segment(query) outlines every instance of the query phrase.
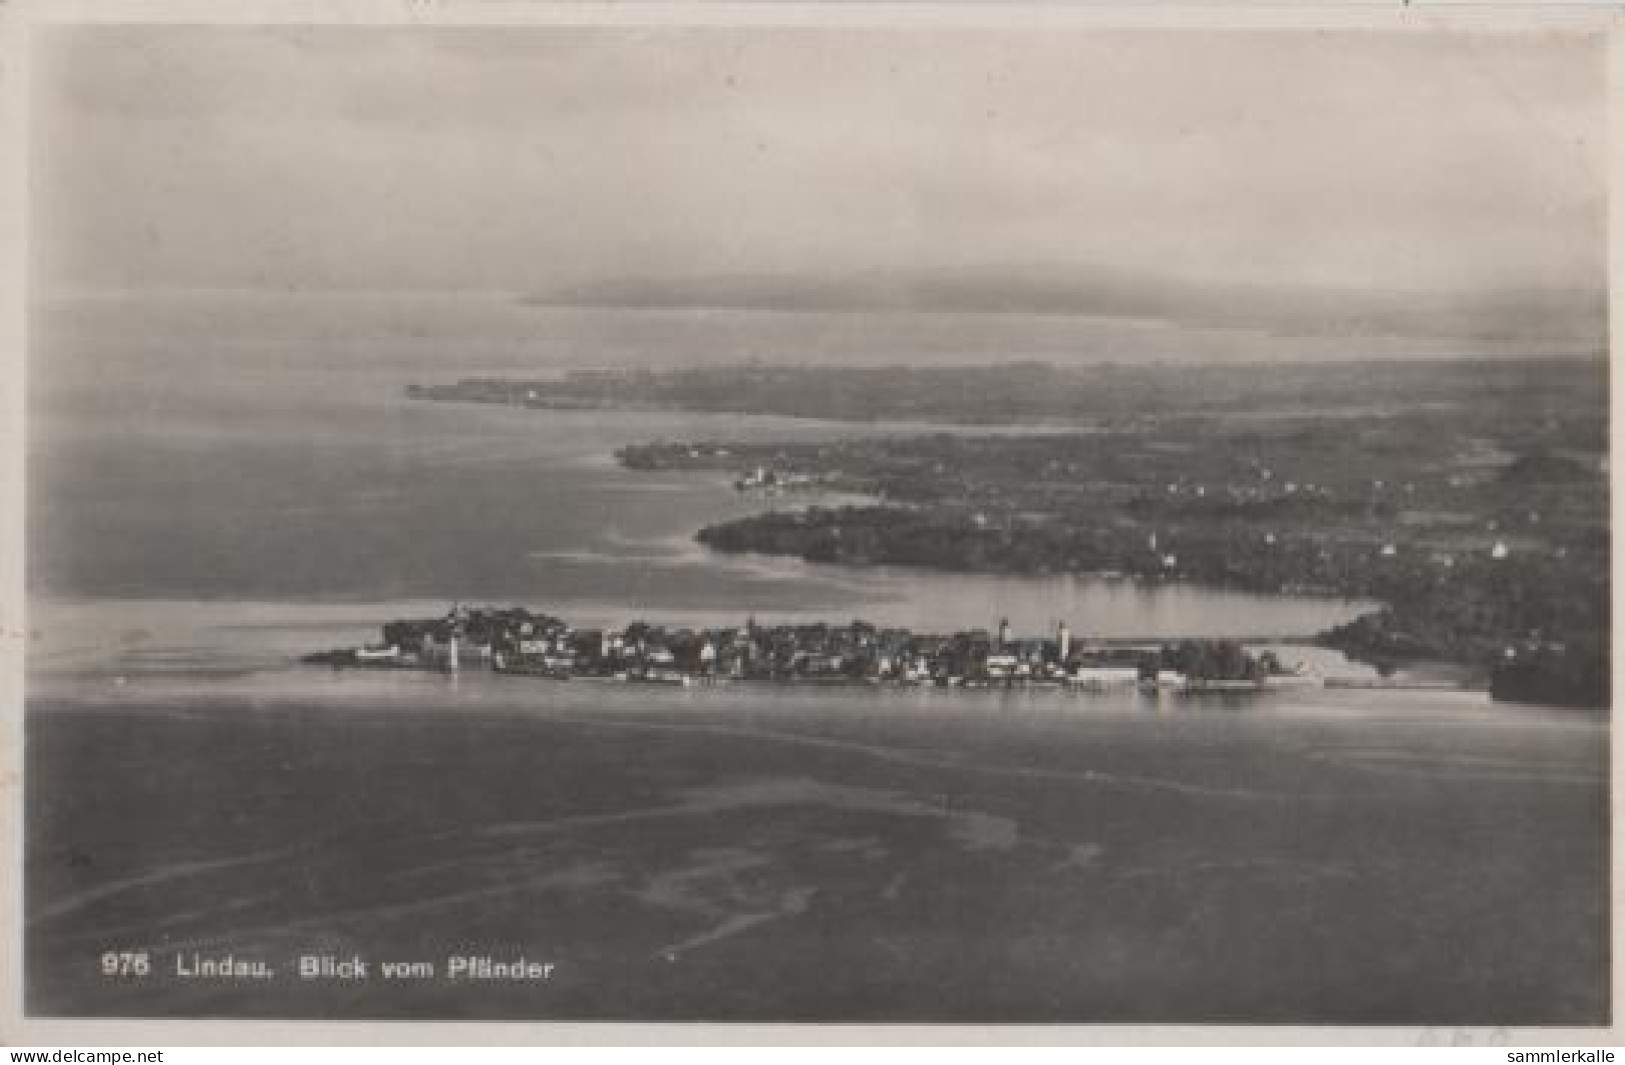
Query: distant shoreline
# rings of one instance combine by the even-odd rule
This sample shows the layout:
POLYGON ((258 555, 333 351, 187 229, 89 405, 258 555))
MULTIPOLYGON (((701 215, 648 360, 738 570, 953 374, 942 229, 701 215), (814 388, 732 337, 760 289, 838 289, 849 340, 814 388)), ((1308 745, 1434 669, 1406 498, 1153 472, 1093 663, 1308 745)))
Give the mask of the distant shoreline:
POLYGON ((722 472, 769 503, 764 512, 705 525, 695 537, 712 550, 857 566, 894 565, 951 573, 1011 576, 1110 575, 1264 594, 1307 594, 1378 603, 1378 609, 1320 633, 1316 641, 1382 667, 1435 658, 1470 666, 1508 698, 1606 706, 1609 650, 1606 364, 1525 360, 1473 363, 1061 367, 1034 361, 960 367, 716 365, 677 370, 586 370, 543 382, 483 377, 408 390, 415 398, 502 404, 765 414, 865 422, 897 418, 1031 427, 1059 416, 1091 420, 1090 431, 1009 434, 945 432, 815 442, 667 441, 626 445, 616 455, 629 470, 722 472), (874 501, 864 505, 772 509, 772 499, 812 489, 874 501))

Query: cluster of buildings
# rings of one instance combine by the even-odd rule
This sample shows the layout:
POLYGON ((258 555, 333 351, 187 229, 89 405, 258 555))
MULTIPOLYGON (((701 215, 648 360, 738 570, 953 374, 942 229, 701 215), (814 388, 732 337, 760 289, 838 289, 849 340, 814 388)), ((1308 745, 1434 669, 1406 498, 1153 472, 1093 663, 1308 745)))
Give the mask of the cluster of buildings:
POLYGON ((1272 658, 1256 659, 1230 644, 1228 658, 1210 653, 1217 643, 1164 648, 1088 648, 1075 641, 1063 622, 1047 637, 1016 637, 1005 620, 993 631, 975 630, 943 635, 919 634, 903 628, 880 628, 866 622, 759 625, 753 618, 741 626, 697 629, 636 622, 618 630, 573 627, 563 619, 519 608, 497 609, 455 607, 443 618, 392 622, 384 626, 382 644, 310 657, 319 662, 457 671, 477 667, 499 672, 559 678, 595 678, 674 684, 716 683, 743 680, 957 686, 1066 685, 1102 688, 1123 685, 1183 686, 1193 680, 1261 682, 1275 671, 1272 658), (1197 677, 1196 663, 1221 662, 1226 675, 1197 677))
POLYGON ((809 474, 787 471, 764 466, 758 466, 738 474, 733 485, 739 491, 759 491, 769 494, 781 491, 801 490, 819 487, 831 478, 815 477, 809 474))

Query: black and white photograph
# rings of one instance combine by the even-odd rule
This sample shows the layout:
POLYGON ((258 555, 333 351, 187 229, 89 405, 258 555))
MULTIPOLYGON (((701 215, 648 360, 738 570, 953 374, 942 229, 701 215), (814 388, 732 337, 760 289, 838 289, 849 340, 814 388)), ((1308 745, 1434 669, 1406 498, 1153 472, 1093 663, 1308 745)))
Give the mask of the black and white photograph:
POLYGON ((1363 20, 1116 20, 1040 8, 811 6, 473 5, 370 21, 317 2, 275 21, 38 17, 24 25, 23 554, 20 994, 27 1019, 1605 1028, 1611 1012, 1608 22, 1401 12, 1363 20))

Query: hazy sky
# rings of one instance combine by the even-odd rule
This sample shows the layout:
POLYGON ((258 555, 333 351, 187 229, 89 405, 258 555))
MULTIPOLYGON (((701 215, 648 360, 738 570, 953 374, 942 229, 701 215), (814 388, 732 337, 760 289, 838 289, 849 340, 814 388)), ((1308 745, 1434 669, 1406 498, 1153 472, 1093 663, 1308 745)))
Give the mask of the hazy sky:
POLYGON ((1605 283, 1604 47, 1600 37, 1556 34, 1006 30, 159 28, 48 29, 34 54, 34 275, 42 295, 113 289, 493 290, 584 299, 793 303, 802 285, 838 302, 870 280, 909 293, 914 279, 953 280, 949 301, 986 282, 1046 285, 1042 311, 1065 310, 1073 287, 1085 312, 1090 286, 1303 285, 1466 294, 1599 292, 1605 283))

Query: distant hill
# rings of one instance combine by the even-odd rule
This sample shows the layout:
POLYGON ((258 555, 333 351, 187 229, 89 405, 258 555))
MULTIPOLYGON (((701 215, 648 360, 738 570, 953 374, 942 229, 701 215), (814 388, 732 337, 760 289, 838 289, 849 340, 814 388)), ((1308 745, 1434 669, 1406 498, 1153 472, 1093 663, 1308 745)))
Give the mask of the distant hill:
POLYGON ((1069 315, 1150 320, 1186 325, 1252 329, 1287 334, 1471 338, 1493 340, 1557 340, 1601 352, 1606 344, 1607 290, 1527 287, 1489 291, 1415 291, 1303 285, 1291 286, 1155 278, 1103 269, 1056 272, 1023 267, 983 268, 926 272, 872 271, 838 277, 799 275, 721 275, 680 278, 626 278, 578 284, 523 297, 521 302, 538 306, 814 311, 959 312, 981 314, 1069 315))

